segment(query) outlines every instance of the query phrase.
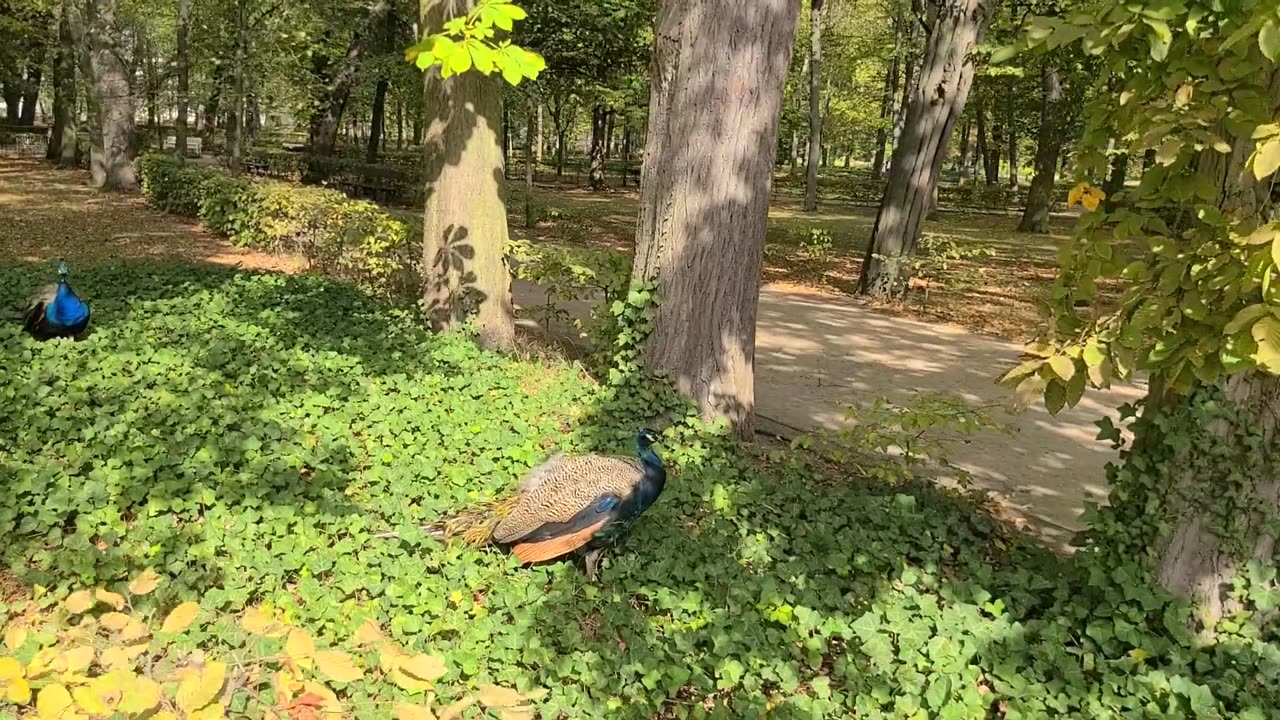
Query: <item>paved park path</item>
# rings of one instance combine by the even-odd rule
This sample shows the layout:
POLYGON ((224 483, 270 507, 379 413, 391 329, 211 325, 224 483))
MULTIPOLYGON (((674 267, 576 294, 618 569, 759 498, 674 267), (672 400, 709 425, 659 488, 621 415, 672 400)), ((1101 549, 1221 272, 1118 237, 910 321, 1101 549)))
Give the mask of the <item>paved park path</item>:
MULTIPOLYGON (((1011 412, 1011 393, 993 383, 998 374, 1018 362, 1021 345, 950 326, 888 316, 833 296, 781 286, 766 286, 761 290, 756 341, 756 398, 760 429, 788 438, 815 429, 841 427, 847 403, 883 396, 895 402, 906 402, 919 393, 946 392, 976 404, 997 406, 991 412, 1010 432, 984 431, 952 449, 948 457, 956 465, 972 473, 976 485, 1000 501, 1006 513, 1053 546, 1064 549, 1072 534, 1083 526, 1080 519, 1086 501, 1103 502, 1106 496, 1104 465, 1116 456, 1108 444, 1096 440, 1096 421, 1105 416, 1117 417, 1114 408, 1142 397, 1142 388, 1129 386, 1088 393, 1078 406, 1053 418, 1041 407, 1011 412)), ((521 307, 544 302, 539 287, 517 281, 514 298, 521 307)), ((565 305, 570 314, 584 315, 591 307, 582 302, 565 305)))

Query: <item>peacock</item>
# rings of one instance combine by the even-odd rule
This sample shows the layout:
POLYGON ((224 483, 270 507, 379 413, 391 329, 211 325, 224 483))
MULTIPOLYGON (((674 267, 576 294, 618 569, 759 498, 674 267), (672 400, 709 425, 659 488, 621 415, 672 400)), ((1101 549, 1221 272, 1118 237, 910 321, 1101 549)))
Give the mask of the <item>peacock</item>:
POLYGON ((470 546, 494 545, 506 547, 525 565, 575 554, 583 556, 586 574, 593 583, 599 580, 599 563, 605 551, 619 541, 642 514, 657 500, 664 488, 667 475, 663 462, 652 446, 660 439, 655 431, 642 427, 637 434, 637 458, 601 454, 571 455, 558 452, 526 474, 515 495, 473 507, 424 529, 446 539, 457 537, 470 546))
POLYGON ((23 313, 24 329, 38 340, 46 340, 58 337, 77 337, 86 329, 90 318, 90 309, 71 287, 67 279, 68 269, 65 262, 60 262, 58 270, 58 283, 45 286, 30 302, 23 313))

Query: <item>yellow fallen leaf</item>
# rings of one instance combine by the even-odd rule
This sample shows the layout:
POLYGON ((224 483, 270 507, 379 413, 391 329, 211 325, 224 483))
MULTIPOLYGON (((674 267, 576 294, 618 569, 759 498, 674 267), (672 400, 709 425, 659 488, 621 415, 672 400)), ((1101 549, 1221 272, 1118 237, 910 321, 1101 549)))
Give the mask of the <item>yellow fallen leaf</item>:
POLYGON ((519 693, 513 690, 490 684, 481 686, 476 694, 476 698, 479 702, 487 707, 512 707, 524 703, 524 698, 519 693))
POLYGON ((436 720, 436 717, 429 707, 402 702, 398 702, 393 709, 393 713, 395 720, 436 720))
POLYGON ((65 668, 65 672, 75 673, 88 668, 93 661, 95 654, 95 649, 91 646, 86 646, 77 647, 69 650, 64 654, 65 668))
POLYGON ((52 720, 59 717, 73 705, 73 699, 66 687, 60 684, 54 684, 44 687, 38 694, 36 704, 38 717, 44 720, 52 720))
POLYGON ((352 657, 346 653, 338 650, 317 651, 314 656, 315 664, 318 671, 334 681, 348 683, 363 678, 363 672, 356 666, 352 657))
POLYGON ((302 667, 311 667, 311 657, 315 654, 314 640, 306 631, 294 628, 290 633, 286 642, 285 652, 292 661, 302 667))
POLYGON ((181 604, 175 608, 166 616, 161 628, 162 633, 177 633, 183 631, 192 624, 198 615, 199 607, 197 603, 188 601, 181 604))
POLYGON ((10 681, 5 689, 5 695, 6 699, 13 703, 20 705, 25 705, 30 702, 32 694, 30 686, 25 678, 17 678, 10 681))
POLYGON ((143 623, 135 618, 130 620, 121 632, 120 639, 123 641, 128 642, 142 638, 149 634, 149 628, 143 623))
POLYGON ((304 694, 313 694, 323 699, 323 706, 328 712, 335 713, 342 713, 342 706, 335 693, 323 684, 315 681, 304 681, 303 686, 304 694))
POLYGON ((399 669, 416 678, 428 681, 434 681, 447 674, 447 668, 441 659, 435 656, 423 654, 418 654, 399 663, 399 669))
POLYGON ((210 661, 203 667, 187 675, 181 682, 177 691, 176 700, 178 707, 189 714, 204 707, 213 701, 221 691, 226 679, 226 662, 210 661))
POLYGON ((5 629, 4 642, 6 648, 11 652, 15 652, 22 647, 28 636, 28 630, 26 626, 14 624, 5 629))
POLYGON ((53 669, 54 662, 60 657, 57 649, 53 647, 47 647, 38 651, 26 667, 26 677, 33 679, 37 678, 53 669))
POLYGON ((474 704, 477 701, 472 697, 465 697, 456 701, 446 708, 440 716, 440 720, 453 720, 461 715, 462 711, 474 704))
POLYGON ((372 645, 377 643, 385 638, 377 622, 371 618, 366 620, 357 630, 355 636, 355 640, 358 645, 372 645))
POLYGON ((178 720, 174 713, 168 711, 162 711, 149 716, 149 720, 178 720))
POLYGON ((533 706, 524 706, 499 708, 498 713, 501 720, 534 720, 536 715, 533 706))
POLYGON ((23 677, 25 674, 25 670, 21 663, 15 659, 10 657, 4 657, 0 659, 0 682, 6 682, 23 677))
POLYGON ((260 606, 256 606, 246 610, 242 616, 241 621, 241 625, 245 631, 255 635, 265 636, 270 633, 272 626, 276 624, 270 612, 260 606))
POLYGON ((99 621, 102 626, 113 632, 118 632, 127 627, 132 618, 128 615, 120 612, 110 612, 101 616, 99 621))
POLYGON ((72 689, 72 696, 79 709, 91 715, 107 715, 112 712, 112 708, 101 695, 90 686, 80 686, 72 689))
POLYGON ((136 659, 149 648, 149 643, 140 643, 135 645, 125 646, 112 646, 103 651, 98 661, 102 667, 112 670, 122 670, 131 669, 136 659))
POLYGON ((211 704, 199 710, 190 713, 187 717, 188 720, 223 720, 225 717, 226 704, 221 702, 211 704))
POLYGON ((122 595, 102 589, 99 589, 94 593, 97 600, 108 605, 118 611, 124 608, 125 604, 125 599, 122 595))
POLYGON ((95 603, 90 593, 85 590, 73 592, 65 601, 65 606, 70 613, 74 614, 80 614, 86 612, 92 608, 95 603))
POLYGON ((302 690, 303 684, 290 670, 280 670, 275 674, 274 693, 277 704, 282 706, 287 705, 291 702, 298 692, 302 690))
POLYGON ((154 571, 149 568, 142 572, 139 576, 129 583, 128 590, 132 595, 145 595, 151 592, 158 585, 160 578, 154 571))
POLYGON ((398 669, 392 669, 388 675, 396 685, 411 693, 419 693, 424 692, 432 688, 432 683, 411 676, 398 669))
POLYGON ((395 645, 388 642, 380 646, 378 650, 379 654, 379 664, 382 671, 388 673, 396 669, 402 661, 408 658, 408 655, 395 645))
POLYGON ((155 681, 145 677, 139 677, 132 688, 124 695, 119 708, 123 712, 131 714, 139 714, 147 712, 153 709, 159 704, 161 697, 161 688, 155 681))

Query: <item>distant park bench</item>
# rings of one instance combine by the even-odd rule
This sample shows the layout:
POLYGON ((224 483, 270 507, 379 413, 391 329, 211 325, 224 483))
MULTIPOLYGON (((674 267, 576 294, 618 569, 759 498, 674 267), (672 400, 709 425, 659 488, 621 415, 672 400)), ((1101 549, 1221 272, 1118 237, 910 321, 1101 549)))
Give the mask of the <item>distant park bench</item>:
MULTIPOLYGON (((194 157, 201 157, 202 153, 202 138, 198 136, 188 136, 186 139, 186 155, 194 157)), ((164 139, 162 146, 162 150, 171 150, 175 148, 176 144, 176 136, 169 136, 164 139)))

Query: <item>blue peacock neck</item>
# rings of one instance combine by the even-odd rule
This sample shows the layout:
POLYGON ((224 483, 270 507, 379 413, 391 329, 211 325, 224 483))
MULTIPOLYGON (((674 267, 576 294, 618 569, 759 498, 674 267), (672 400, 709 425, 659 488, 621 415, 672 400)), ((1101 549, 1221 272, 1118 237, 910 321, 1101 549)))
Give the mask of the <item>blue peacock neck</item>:
POLYGON ((666 478, 666 470, 662 460, 649 443, 641 441, 638 454, 644 470, 644 478, 640 488, 645 497, 646 504, 653 502, 664 489, 666 478))

